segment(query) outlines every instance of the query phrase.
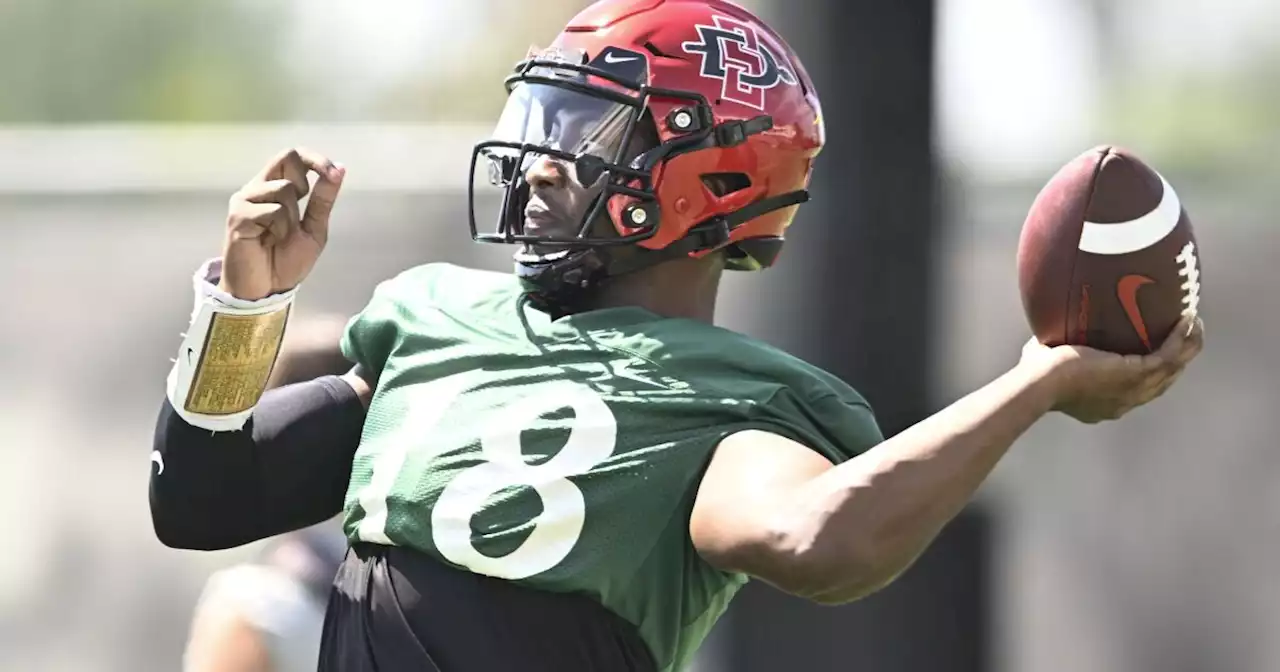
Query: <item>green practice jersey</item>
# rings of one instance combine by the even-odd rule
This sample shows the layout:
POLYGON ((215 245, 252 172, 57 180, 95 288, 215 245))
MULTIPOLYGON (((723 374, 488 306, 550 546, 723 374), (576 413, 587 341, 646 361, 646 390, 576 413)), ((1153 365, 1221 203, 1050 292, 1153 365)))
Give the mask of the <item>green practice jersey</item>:
POLYGON ((354 461, 346 505, 345 529, 351 540, 413 548, 452 565, 548 591, 586 594, 635 625, 663 671, 683 667, 747 577, 714 570, 694 550, 687 528, 699 481, 717 444, 728 435, 747 429, 762 429, 798 440, 835 462, 845 461, 883 439, 865 400, 837 378, 753 339, 693 320, 664 318, 639 308, 604 309, 553 320, 528 304, 514 276, 436 264, 414 268, 379 286, 367 308, 352 320, 342 346, 347 357, 377 375, 377 386, 354 461))

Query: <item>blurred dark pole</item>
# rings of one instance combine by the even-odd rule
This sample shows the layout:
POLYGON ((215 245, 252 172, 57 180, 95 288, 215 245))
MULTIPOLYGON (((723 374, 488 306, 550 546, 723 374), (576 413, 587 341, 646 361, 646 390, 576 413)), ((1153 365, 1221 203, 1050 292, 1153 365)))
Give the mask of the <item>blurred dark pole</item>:
POLYGON ((803 259, 801 283, 812 300, 798 306, 805 329, 792 338, 796 352, 850 382, 870 399, 886 434, 895 434, 931 412, 934 272, 934 244, 940 229, 936 210, 933 135, 934 0, 807 0, 804 12, 783 12, 781 32, 798 42, 822 101, 828 142, 815 170, 814 202, 806 206, 784 252, 793 260, 803 259))
MULTIPOLYGON (((931 413, 932 354, 937 333, 934 320, 935 244, 938 235, 932 116, 935 6, 932 0, 806 0, 789 6, 780 0, 773 10, 779 30, 800 51, 822 99, 829 141, 815 173, 814 202, 804 208, 777 273, 787 273, 790 296, 763 335, 850 382, 869 398, 887 436, 898 432, 931 413)), ((989 530, 983 516, 971 511, 950 525, 917 565, 886 590, 857 604, 832 609, 817 607, 753 582, 735 603, 713 645, 718 670, 738 672, 855 670, 873 672, 981 672, 987 668, 989 530)))

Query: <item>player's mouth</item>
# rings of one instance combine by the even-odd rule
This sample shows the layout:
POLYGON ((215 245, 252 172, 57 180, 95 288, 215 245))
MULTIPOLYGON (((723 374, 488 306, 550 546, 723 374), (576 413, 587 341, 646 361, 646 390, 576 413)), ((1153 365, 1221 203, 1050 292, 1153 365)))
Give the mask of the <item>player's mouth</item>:
POLYGON ((533 235, 551 233, 556 229, 560 219, 547 210, 526 210, 524 222, 525 226, 525 233, 533 235))
MULTIPOLYGON (((524 212, 524 235, 558 237, 565 235, 565 218, 559 216, 541 203, 529 203, 524 212)), ((532 243, 524 243, 516 253, 516 260, 525 264, 547 263, 561 256, 559 253, 568 251, 562 246, 555 246, 532 243)))
POLYGON ((538 235, 560 237, 566 237, 572 234, 567 218, 560 215, 543 205, 536 203, 530 203, 524 211, 524 233, 528 235, 538 235))

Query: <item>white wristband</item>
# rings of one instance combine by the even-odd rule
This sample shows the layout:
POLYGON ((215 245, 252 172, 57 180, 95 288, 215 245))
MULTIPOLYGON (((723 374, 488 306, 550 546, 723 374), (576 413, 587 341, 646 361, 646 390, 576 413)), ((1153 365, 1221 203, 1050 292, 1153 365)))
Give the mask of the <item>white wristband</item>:
POLYGON ((167 379, 166 392, 172 407, 188 424, 213 431, 233 431, 241 429, 252 413, 264 390, 278 354, 297 288, 256 301, 240 300, 219 289, 215 284, 221 274, 221 259, 212 259, 201 266, 193 276, 194 304, 188 329, 167 379))

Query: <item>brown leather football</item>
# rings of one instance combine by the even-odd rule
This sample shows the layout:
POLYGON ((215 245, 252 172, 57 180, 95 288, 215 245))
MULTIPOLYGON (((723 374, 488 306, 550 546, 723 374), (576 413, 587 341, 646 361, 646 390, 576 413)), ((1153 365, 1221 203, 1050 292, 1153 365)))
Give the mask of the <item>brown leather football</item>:
POLYGON ((1043 344, 1076 344, 1124 354, 1147 353, 1159 346, 1184 314, 1195 314, 1199 304, 1200 280, 1199 252, 1190 220, 1173 188, 1165 179, 1130 152, 1107 145, 1088 151, 1061 169, 1037 196, 1022 230, 1017 259, 1020 287, 1025 311, 1034 334, 1043 344))

